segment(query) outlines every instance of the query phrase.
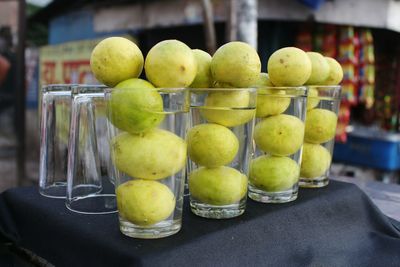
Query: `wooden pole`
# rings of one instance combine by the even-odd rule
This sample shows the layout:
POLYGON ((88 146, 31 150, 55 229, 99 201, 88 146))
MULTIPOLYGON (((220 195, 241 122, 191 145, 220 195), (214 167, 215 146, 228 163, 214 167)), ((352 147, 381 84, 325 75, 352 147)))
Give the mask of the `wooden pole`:
POLYGON ((216 37, 214 23, 214 18, 212 5, 210 1, 211 0, 202 0, 203 12, 203 18, 205 31, 205 35, 207 51, 212 55, 216 50, 216 37))
POLYGON ((237 7, 237 3, 239 3, 235 0, 227 0, 226 3, 227 9, 228 11, 226 23, 226 42, 234 41, 237 40, 238 27, 237 20, 237 12, 238 14, 237 7))
POLYGON ((17 149, 17 185, 21 186, 26 175, 25 164, 25 105, 26 88, 25 79, 25 58, 26 24, 26 16, 25 12, 26 8, 26 4, 25 0, 19 0, 18 11, 18 37, 17 56, 17 60, 16 91, 15 89, 16 97, 16 118, 17 142, 18 140, 17 149))

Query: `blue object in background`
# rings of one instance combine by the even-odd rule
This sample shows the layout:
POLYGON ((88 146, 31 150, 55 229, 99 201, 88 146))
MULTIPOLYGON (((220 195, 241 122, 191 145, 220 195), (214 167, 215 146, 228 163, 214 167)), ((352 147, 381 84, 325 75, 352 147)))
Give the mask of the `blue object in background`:
POLYGON ((49 24, 49 44, 58 44, 70 41, 78 40, 89 39, 93 38, 95 34, 93 30, 93 12, 86 10, 80 10, 73 12, 69 13, 58 16, 52 19, 49 24))
POLYGON ((311 8, 316 10, 320 8, 319 7, 326 1, 324 0, 299 0, 299 2, 300 2, 311 8))
POLYGON ((111 36, 118 35, 128 34, 130 30, 126 30, 107 32, 95 32, 94 27, 93 21, 94 17, 93 10, 79 10, 54 17, 49 24, 49 44, 52 45, 57 44, 61 44, 67 42, 81 40, 92 39, 111 36))
POLYGON ((333 158, 334 161, 352 165, 357 165, 366 167, 379 169, 385 171, 392 171, 400 169, 400 135, 391 133, 379 133, 372 131, 370 133, 364 132, 355 132, 348 133, 348 138, 346 143, 335 143, 333 158))
POLYGON ((39 88, 38 89, 39 83, 38 84, 39 76, 39 64, 37 64, 32 78, 32 82, 29 83, 26 94, 26 108, 29 109, 36 109, 38 108, 38 104, 39 88))

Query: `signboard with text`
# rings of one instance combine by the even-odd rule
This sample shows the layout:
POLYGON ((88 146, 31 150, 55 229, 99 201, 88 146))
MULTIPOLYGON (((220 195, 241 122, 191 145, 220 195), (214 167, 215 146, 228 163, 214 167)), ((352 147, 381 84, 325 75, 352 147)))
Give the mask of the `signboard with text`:
MULTIPOLYGON (((86 40, 70 42, 58 45, 53 45, 45 46, 40 48, 40 73, 39 82, 40 86, 48 84, 96 84, 98 83, 91 71, 90 66, 90 56, 93 49, 103 38, 100 39, 86 40)), ((124 36, 130 39, 135 42, 131 37, 124 36)))
POLYGON ((88 40, 72 42, 58 45, 45 46, 40 49, 40 85, 53 84, 58 84, 81 83, 90 84, 97 83, 90 69, 90 58, 91 52, 95 46, 100 40, 96 39, 97 40, 88 40))

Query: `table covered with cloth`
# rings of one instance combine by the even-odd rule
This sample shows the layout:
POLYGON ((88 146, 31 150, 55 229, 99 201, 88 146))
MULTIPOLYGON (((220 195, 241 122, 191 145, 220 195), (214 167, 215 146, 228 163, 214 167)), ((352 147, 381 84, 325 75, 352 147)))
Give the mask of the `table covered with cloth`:
POLYGON ((28 250, 57 266, 229 266, 400 266, 400 223, 385 216, 357 186, 343 182, 331 181, 327 187, 319 189, 300 189, 299 196, 296 201, 284 204, 261 204, 248 199, 246 212, 237 218, 221 220, 206 219, 196 216, 190 212, 189 201, 185 199, 182 229, 175 235, 161 239, 145 240, 126 237, 120 233, 117 214, 99 215, 84 215, 71 212, 66 208, 63 200, 46 198, 39 195, 37 187, 24 187, 11 189, 0 194, 0 240, 28 250))

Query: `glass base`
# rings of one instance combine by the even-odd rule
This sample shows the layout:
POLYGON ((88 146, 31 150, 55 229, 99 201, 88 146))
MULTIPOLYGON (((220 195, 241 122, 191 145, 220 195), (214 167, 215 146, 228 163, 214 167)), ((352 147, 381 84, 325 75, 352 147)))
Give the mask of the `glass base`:
POLYGON ((116 198, 114 194, 99 194, 83 197, 78 197, 66 202, 66 207, 70 210, 77 213, 86 214, 108 214, 117 212, 116 198))
POLYGON ((226 205, 222 206, 218 206, 207 204, 201 203, 194 200, 190 201, 191 210, 193 213, 201 217, 207 218, 218 219, 224 219, 231 218, 239 216, 244 213, 245 210, 246 200, 242 200, 242 201, 236 204, 226 205))
POLYGON ((124 235, 135 238, 148 239, 155 239, 170 236, 178 232, 181 228, 181 220, 174 220, 164 221, 151 226, 142 226, 136 225, 128 221, 121 217, 119 217, 120 226, 120 230, 124 235))
POLYGON ((183 195, 184 197, 189 196, 190 196, 190 194, 189 187, 187 182, 185 182, 184 187, 184 191, 183 195))
POLYGON ((327 186, 329 183, 329 178, 326 176, 320 176, 322 177, 312 178, 303 178, 301 177, 299 181, 299 186, 303 188, 319 188, 327 186))
POLYGON ((292 189, 284 191, 274 192, 268 192, 258 189, 251 185, 249 185, 249 190, 248 194, 249 198, 250 198, 255 201, 265 203, 285 203, 293 201, 297 199, 298 192, 298 188, 292 189))
POLYGON ((39 188, 39 192, 42 196, 52 198, 57 198, 59 199, 66 198, 67 184, 66 182, 57 182, 45 188, 41 187, 39 188))

